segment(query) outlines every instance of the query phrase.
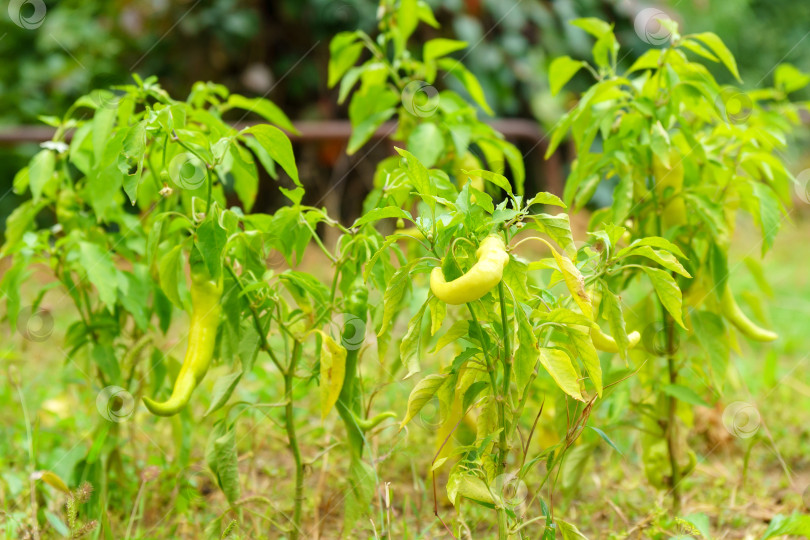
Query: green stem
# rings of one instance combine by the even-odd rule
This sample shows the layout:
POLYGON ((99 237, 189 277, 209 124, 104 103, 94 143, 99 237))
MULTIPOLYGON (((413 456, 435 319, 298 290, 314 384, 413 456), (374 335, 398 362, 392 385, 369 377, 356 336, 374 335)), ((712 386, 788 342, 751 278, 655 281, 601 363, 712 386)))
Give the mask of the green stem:
POLYGON ((293 347, 291 358, 288 368, 283 372, 285 388, 285 422, 289 445, 295 464, 295 482, 294 505, 292 529, 290 533, 291 540, 299 540, 301 529, 301 520, 303 497, 303 481, 304 469, 294 423, 293 390, 293 386, 296 368, 301 355, 301 345, 300 341, 295 341, 293 347))
MULTIPOLYGON (((502 473, 503 469, 503 462, 502 455, 505 444, 505 424, 504 401, 502 397, 498 399, 498 390, 496 378, 496 368, 490 360, 485 341, 483 337, 484 333, 483 327, 480 325, 472 307, 472 303, 466 303, 478 331, 480 332, 480 341, 487 367, 493 396, 494 396, 498 405, 498 411, 499 425, 501 428, 501 443, 499 443, 499 458, 497 466, 498 475, 502 473)), ((497 508, 498 521, 499 539, 506 540, 508 536, 505 508, 497 508)))
POLYGON ((212 197, 213 175, 211 167, 206 166, 208 176, 207 199, 206 214, 210 213, 211 209, 212 197))
MULTIPOLYGON (((673 513, 677 514, 680 510, 681 501, 680 486, 680 467, 677 461, 677 449, 676 447, 678 438, 676 418, 676 412, 677 402, 675 397, 667 394, 667 424, 666 431, 669 459, 672 472, 671 474, 673 513)), ((670 384, 675 385, 677 381, 677 372, 673 356, 674 352, 674 323, 665 312, 664 317, 666 328, 666 332, 667 360, 670 384)))
MULTIPOLYGON (((672 512, 676 514, 680 511, 681 498, 679 485, 680 481, 680 470, 677 461, 677 435, 676 412, 677 402, 675 397, 667 394, 666 398, 667 412, 665 434, 671 471, 672 512)), ((658 301, 661 310, 666 332, 666 350, 669 384, 675 384, 677 380, 677 373, 674 360, 674 323, 660 299, 658 301)), ((655 223, 658 236, 663 236, 663 226, 660 212, 655 213, 655 223)), ((654 208, 660 208, 654 184, 651 190, 654 208)), ((650 153, 649 158, 651 164, 652 158, 650 153)), ((657 181, 653 176, 653 182, 657 181)))
MULTIPOLYGON (((508 451, 507 431, 505 410, 505 404, 509 402, 509 397, 511 380, 512 362, 510 336, 506 307, 503 280, 498 285, 502 325, 504 356, 503 361, 504 367, 503 390, 499 400, 501 428, 499 443, 499 457, 497 465, 497 475, 501 475, 505 468, 508 451)), ((507 539, 507 517, 504 509, 499 509, 498 516, 499 538, 503 539, 507 539)))

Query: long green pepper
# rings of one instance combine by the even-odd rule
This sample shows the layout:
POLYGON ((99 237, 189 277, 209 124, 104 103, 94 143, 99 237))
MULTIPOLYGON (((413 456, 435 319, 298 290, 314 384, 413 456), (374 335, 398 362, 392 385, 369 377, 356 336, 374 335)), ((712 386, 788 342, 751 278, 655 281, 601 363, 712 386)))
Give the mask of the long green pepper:
POLYGON ((352 285, 345 302, 344 328, 342 334, 342 344, 347 350, 344 379, 338 399, 336 407, 346 427, 350 450, 354 458, 361 458, 363 453, 365 440, 364 433, 373 428, 387 418, 395 417, 395 413, 389 412, 381 413, 370 419, 364 418, 360 393, 357 380, 357 365, 361 348, 358 339, 358 332, 363 332, 368 318, 368 290, 362 280, 358 279, 352 285))

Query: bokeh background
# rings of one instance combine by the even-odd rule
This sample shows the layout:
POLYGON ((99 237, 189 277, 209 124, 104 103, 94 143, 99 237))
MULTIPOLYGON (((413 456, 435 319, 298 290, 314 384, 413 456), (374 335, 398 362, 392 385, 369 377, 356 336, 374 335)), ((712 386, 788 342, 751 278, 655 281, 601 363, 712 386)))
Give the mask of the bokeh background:
MULTIPOLYGON (((370 32, 375 28, 376 3, 372 0, 276 0, 263 2, 246 0, 61 0, 9 0, 0 18, 0 131, 8 134, 0 147, 0 221, 20 202, 11 190, 12 175, 37 151, 38 144, 16 140, 14 126, 39 124, 39 117, 62 114, 74 99, 96 88, 129 82, 132 71, 142 76, 157 75, 162 85, 175 97, 185 96, 195 80, 211 80, 225 85, 234 92, 270 98, 295 120, 346 119, 346 107, 337 105, 337 92, 326 87, 329 40, 336 32, 360 28, 370 32)), ((659 8, 689 32, 714 31, 722 37, 736 57, 746 87, 768 83, 777 62, 791 62, 804 72, 810 70, 810 40, 807 36, 810 2, 791 0, 676 0, 648 4, 627 0, 428 0, 442 26, 439 30, 422 25, 414 39, 418 42, 440 36, 466 40, 470 45, 463 62, 478 76, 497 117, 530 119, 542 129, 552 126, 564 111, 570 94, 550 95, 546 72, 551 59, 562 54, 588 59, 591 44, 587 34, 565 22, 576 17, 595 16, 614 22, 627 66, 650 45, 637 37, 633 19, 643 8, 659 8)), ((310 202, 321 201, 339 178, 341 187, 326 205, 346 222, 355 217, 378 158, 392 150, 384 145, 349 159, 343 155, 343 140, 300 142, 295 146, 310 202)), ((550 172, 542 162, 541 150, 528 152, 529 188, 557 190, 565 169, 550 172)), ((269 210, 281 203, 271 185, 261 193, 256 211, 269 210)), ((589 76, 583 72, 568 88, 573 91, 585 89, 589 76)), ((526 154, 535 144, 530 140, 516 141, 526 154)), ((718 67, 716 74, 722 83, 729 77, 718 67)))
MULTIPOLYGON (((43 126, 48 116, 61 115, 75 99, 95 88, 128 83, 132 74, 155 75, 173 96, 182 100, 196 80, 208 80, 225 85, 233 92, 270 98, 295 121, 346 120, 347 108, 337 104, 337 90, 326 87, 329 41, 337 32, 359 28, 374 33, 376 0, 5 0, 0 3, 0 228, 21 199, 11 190, 14 175, 40 147, 37 142, 25 141, 23 126, 43 126)), ((418 27, 414 43, 441 36, 465 40, 464 64, 479 78, 497 119, 523 119, 535 128, 540 139, 591 80, 583 71, 559 96, 550 94, 546 72, 553 58, 564 54, 583 59, 590 58, 591 38, 566 22, 577 17, 595 16, 614 22, 626 67, 652 45, 639 38, 635 16, 644 9, 661 9, 688 33, 711 31, 718 33, 736 57, 745 88, 771 84, 775 65, 786 61, 810 73, 810 0, 675 0, 644 3, 628 0, 428 0, 442 28, 418 27)), ((701 412, 696 432, 702 452, 721 447, 702 465, 693 493, 700 493, 701 510, 742 539, 752 520, 762 525, 775 514, 801 508, 810 512, 810 487, 797 496, 794 485, 810 486, 810 443, 807 322, 810 318, 810 278, 806 268, 807 238, 810 233, 810 163, 805 134, 790 157, 801 184, 796 189, 796 207, 764 268, 774 288, 769 303, 771 321, 783 337, 774 349, 755 349, 735 357, 729 401, 758 398, 764 414, 755 423, 763 443, 744 448, 723 423, 722 408, 701 412), (741 471, 751 476, 746 492, 736 500, 741 471), (791 484, 781 464, 789 462, 798 478, 791 484)), ((36 440, 43 463, 60 463, 56 471, 65 478, 87 452, 78 435, 89 433, 95 420, 70 408, 76 396, 65 397, 52 375, 63 368, 45 344, 24 343, 6 323, 7 342, 0 356, 26 366, 31 405, 45 412, 36 440)), ((392 150, 384 144, 347 158, 344 139, 295 141, 295 152, 308 203, 325 201, 329 214, 349 223, 358 214, 377 162, 392 150)), ((629 456, 630 438, 617 440, 627 455, 599 454, 585 485, 586 497, 568 507, 570 519, 598 531, 614 516, 609 497, 616 495, 634 523, 654 505, 654 494, 642 478, 640 464, 629 456)), ((24 434, 11 384, 0 387, 0 404, 11 404, 0 415, 0 499, 7 514, 26 484, 24 434)), ((423 446, 396 447, 397 495, 413 508, 412 522, 433 519, 429 490, 413 471, 413 462, 425 459, 423 446)), ((290 471, 274 459, 286 451, 267 421, 251 443, 251 470, 261 470, 259 486, 284 492, 290 471)), ((527 188, 558 190, 572 154, 564 145, 556 156, 558 168, 552 171, 531 137, 516 141, 527 158, 527 188)), ((269 177, 262 187, 254 211, 271 211, 283 202, 269 177)), ((259 394, 273 388, 274 373, 257 373, 249 391, 259 394)), ((199 475, 206 497, 216 498, 217 490, 196 468, 178 473, 178 477, 199 475)), ((329 485, 320 512, 339 515, 339 504, 331 505, 329 485)), ((139 489, 137 478, 132 486, 121 487, 117 496, 126 501, 139 489)), ((56 327, 64 327, 73 314, 63 310, 55 313, 56 327)), ((741 275, 738 290, 756 289, 754 278, 741 275)), ((719 64, 714 74, 722 84, 732 80, 719 64)), ((578 216, 574 224, 581 237, 587 216, 578 216)), ((605 202, 611 191, 606 185, 593 203, 605 202)), ((41 283, 34 279, 26 297, 37 295, 41 283)), ((385 399, 403 400, 407 393, 398 389, 385 399)), ((152 465, 161 464, 159 456, 139 456, 152 465)), ((738 260, 750 250, 739 246, 732 257, 738 260)), ((144 521, 162 523, 163 515, 148 515, 144 521)), ((199 512, 199 523, 210 519, 210 514, 199 512)), ((311 436, 322 434, 314 421, 311 436)), ((793 99, 810 99, 807 91, 793 99)), ((740 236, 752 230, 742 226, 740 236)))

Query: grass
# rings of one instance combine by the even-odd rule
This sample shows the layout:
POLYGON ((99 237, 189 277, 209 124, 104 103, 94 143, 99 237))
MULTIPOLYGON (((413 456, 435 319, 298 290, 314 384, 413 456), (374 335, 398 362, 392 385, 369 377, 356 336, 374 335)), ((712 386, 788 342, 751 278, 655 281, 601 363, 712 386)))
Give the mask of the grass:
MULTIPOLYGON (((91 360, 82 354, 70 359, 60 350, 65 331, 75 315, 52 289, 42 305, 53 308, 54 333, 41 343, 23 339, 17 330, 6 327, 2 372, 16 371, 28 415, 28 425, 14 384, 0 384, 0 530, 6 539, 29 535, 34 501, 40 517, 39 538, 61 538, 60 530, 67 522, 66 495, 39 479, 35 499, 30 498, 30 471, 50 470, 75 489, 83 479, 107 477, 107 485, 96 483, 90 501, 80 506, 79 519, 86 521, 99 515, 86 511, 106 501, 108 525, 117 538, 187 538, 199 538, 207 526, 215 530, 214 538, 235 518, 232 538, 277 537, 292 510, 293 464, 284 439, 282 407, 233 408, 230 417, 238 416, 237 428, 241 497, 237 510, 231 510, 205 465, 206 438, 221 412, 203 420, 215 380, 230 371, 224 364, 213 368, 194 397, 192 409, 175 419, 152 418, 139 404, 117 424, 105 421, 97 405, 99 388, 91 360)), ((612 398, 596 409, 590 424, 605 429, 622 454, 608 446, 595 431, 587 428, 573 454, 588 457, 579 463, 572 456, 553 496, 555 515, 575 524, 590 538, 670 538, 706 525, 713 538, 758 538, 774 515, 810 510, 810 448, 807 320, 810 313, 810 283, 804 258, 810 222, 801 214, 784 230, 763 267, 774 289, 765 311, 782 338, 770 348, 742 343, 732 355, 727 385, 713 408, 699 409, 691 420, 690 445, 699 455, 697 470, 683 481, 683 508, 680 516, 669 516, 667 494, 651 488, 644 477, 640 446, 626 405, 612 398), (723 423, 722 412, 735 400, 752 404, 759 415, 752 438, 735 437, 723 423)), ((441 538, 450 536, 433 514, 433 495, 429 467, 437 446, 435 410, 428 408, 402 432, 395 421, 383 424, 369 436, 368 454, 373 459, 378 488, 374 513, 351 538, 380 538, 387 529, 390 538, 441 538)), ((306 469, 303 538, 339 538, 349 452, 342 446, 342 426, 335 413, 321 423, 316 385, 298 378, 294 413, 306 469)), ((365 380, 390 381, 363 389, 376 411, 402 411, 415 380, 402 381, 393 361, 378 362, 370 347, 362 361, 365 380)), ((495 538, 497 527, 494 512, 468 503, 457 512, 445 498, 444 487, 448 465, 437 473, 440 517, 468 538, 495 538)), ((283 381, 268 358, 260 359, 252 373, 244 378, 232 400, 277 405, 283 398, 283 381)), ((565 403, 547 400, 535 439, 536 450, 557 440, 565 403)), ((756 291, 755 279, 743 264, 732 270, 731 281, 738 292, 756 291)), ((545 471, 542 461, 516 491, 517 502, 533 498, 532 486, 545 471)), ((157 346, 182 356, 180 329, 158 342, 157 346)), ((757 254, 759 247, 740 242, 731 259, 757 254)), ((447 359, 423 358, 423 373, 435 372, 435 363, 447 359)), ((45 277, 24 290, 24 298, 32 299, 45 277)), ((740 241, 755 234, 742 224, 736 233, 740 241)), ((457 437, 475 437, 470 426, 462 423, 457 437)), ((307 374, 314 361, 306 355, 300 373, 307 374)), ((542 527, 529 527, 527 537, 538 538, 542 527)), ((526 509, 529 517, 540 515, 539 505, 526 509)), ((634 382, 631 398, 642 399, 634 382)), ((542 397, 538 391, 533 407, 537 412, 542 397)), ((305 264, 322 267, 314 257, 305 264)), ((548 502, 547 489, 539 495, 548 502)))

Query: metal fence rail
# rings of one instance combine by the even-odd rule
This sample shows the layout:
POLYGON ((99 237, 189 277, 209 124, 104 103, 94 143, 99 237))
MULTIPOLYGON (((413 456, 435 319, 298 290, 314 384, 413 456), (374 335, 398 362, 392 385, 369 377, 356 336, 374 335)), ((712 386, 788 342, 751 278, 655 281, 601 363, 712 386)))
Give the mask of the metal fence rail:
MULTIPOLYGON (((546 135, 535 121, 527 119, 494 119, 488 123, 511 141, 526 147, 525 152, 526 157, 539 166, 544 187, 548 191, 559 194, 562 190, 562 167, 556 154, 548 160, 541 159, 547 149, 546 135)), ((294 143, 347 142, 351 135, 351 126, 348 120, 320 120, 318 121, 298 121, 293 123, 300 134, 288 134, 294 143)), ((55 131, 52 127, 23 125, 17 126, 0 127, 0 146, 11 147, 26 143, 39 143, 51 140, 55 131)), ((386 122, 373 135, 374 139, 386 138, 392 135, 396 128, 396 122, 386 122)), ((251 123, 238 123, 233 126, 240 129, 251 123)), ((69 132, 65 138, 71 138, 69 132)))

